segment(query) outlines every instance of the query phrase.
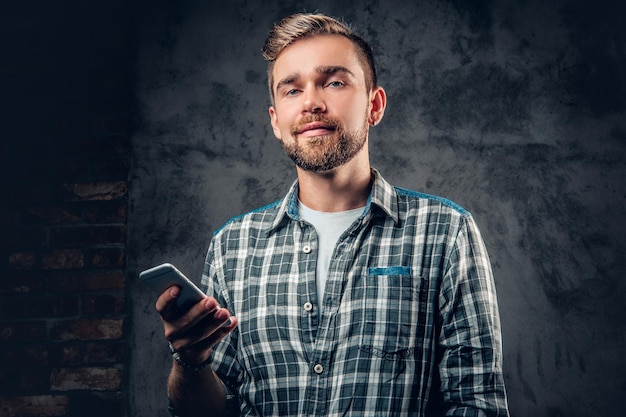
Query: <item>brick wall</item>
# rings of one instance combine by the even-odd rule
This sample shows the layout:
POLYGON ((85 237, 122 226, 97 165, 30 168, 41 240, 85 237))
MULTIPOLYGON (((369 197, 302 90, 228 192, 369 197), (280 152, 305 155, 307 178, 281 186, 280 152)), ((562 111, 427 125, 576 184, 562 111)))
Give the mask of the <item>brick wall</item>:
POLYGON ((35 7, 24 5, 4 13, 1 23, 3 39, 10 39, 8 67, 2 81, 9 81, 3 100, 11 106, 4 114, 2 145, 0 149, 2 164, 2 207, 0 211, 1 242, 4 259, 0 280, 0 415, 5 417, 24 416, 126 416, 126 338, 128 331, 125 266, 127 231, 127 186, 131 113, 132 55, 130 13, 120 1, 85 3, 68 1, 61 7, 43 1, 35 7))

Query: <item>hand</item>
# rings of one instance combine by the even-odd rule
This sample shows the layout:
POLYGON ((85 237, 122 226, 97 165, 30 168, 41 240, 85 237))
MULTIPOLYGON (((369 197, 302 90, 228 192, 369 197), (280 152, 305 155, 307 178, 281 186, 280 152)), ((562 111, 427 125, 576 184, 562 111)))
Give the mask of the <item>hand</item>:
POLYGON ((178 315, 174 308, 174 301, 180 294, 180 290, 176 285, 164 291, 157 300, 156 309, 161 316, 164 328, 165 337, 186 362, 192 364, 199 364, 207 360, 211 352, 212 347, 221 340, 237 326, 237 319, 225 309, 220 307, 217 301, 211 297, 206 297, 193 306, 184 314, 178 315))

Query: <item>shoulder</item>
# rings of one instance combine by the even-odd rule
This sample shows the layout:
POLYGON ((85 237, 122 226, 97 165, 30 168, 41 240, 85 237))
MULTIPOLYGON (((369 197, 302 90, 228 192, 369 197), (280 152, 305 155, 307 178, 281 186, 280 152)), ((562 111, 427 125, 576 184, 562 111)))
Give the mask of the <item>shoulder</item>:
POLYGON ((252 228, 262 229, 271 227, 275 220, 280 210, 284 199, 280 199, 272 203, 255 209, 233 217, 231 218, 217 229, 214 231, 214 237, 221 234, 227 233, 232 230, 240 229, 244 226, 252 228))
POLYGON ((462 217, 471 217, 471 213, 462 206, 451 200, 440 196, 425 193, 411 190, 405 188, 394 186, 394 189, 398 197, 399 203, 408 204, 412 206, 416 205, 418 207, 428 207, 432 209, 438 208, 444 211, 449 211, 453 214, 456 214, 462 217))
POLYGON ((451 217, 462 218, 472 217, 470 213, 460 205, 449 199, 434 195, 416 191, 393 185, 385 180, 378 171, 373 170, 375 177, 375 181, 370 199, 372 204, 379 207, 389 216, 393 218, 396 223, 407 217, 416 217, 426 221, 434 214, 444 214, 451 217))

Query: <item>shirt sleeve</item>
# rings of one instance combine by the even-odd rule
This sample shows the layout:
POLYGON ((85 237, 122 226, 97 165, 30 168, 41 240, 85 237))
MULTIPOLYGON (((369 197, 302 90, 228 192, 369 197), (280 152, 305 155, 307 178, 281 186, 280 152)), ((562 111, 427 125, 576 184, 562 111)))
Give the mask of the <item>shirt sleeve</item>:
POLYGON ((440 294, 440 310, 441 330, 439 338, 439 356, 441 360, 439 364, 443 405, 446 416, 490 416, 504 417, 509 416, 502 367, 502 352, 500 323, 494 279, 487 251, 475 221, 471 215, 462 216, 458 233, 452 245, 447 261, 440 294))
MULTIPOLYGON (((239 409, 237 395, 238 387, 241 382, 242 370, 237 359, 238 330, 235 329, 213 348, 211 355, 211 366, 222 381, 227 393, 227 415, 238 415, 239 409)), ((207 295, 215 298, 222 307, 227 309, 233 314, 225 283, 223 258, 220 254, 220 243, 215 239, 210 244, 205 262, 201 284, 202 289, 207 295)))

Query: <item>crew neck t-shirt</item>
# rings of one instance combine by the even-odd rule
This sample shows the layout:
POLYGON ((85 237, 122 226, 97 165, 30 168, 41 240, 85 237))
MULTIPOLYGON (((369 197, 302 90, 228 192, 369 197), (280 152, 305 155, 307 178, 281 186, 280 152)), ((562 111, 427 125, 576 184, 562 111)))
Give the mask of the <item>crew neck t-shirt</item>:
POLYGON ((318 308, 322 313, 323 305, 323 296, 331 258, 337 242, 340 237, 356 219, 360 216, 363 211, 363 207, 346 211, 336 212, 320 212, 307 207, 299 201, 298 207, 301 218, 305 221, 313 225, 316 231, 318 239, 318 247, 316 273, 316 281, 318 300, 318 308))

